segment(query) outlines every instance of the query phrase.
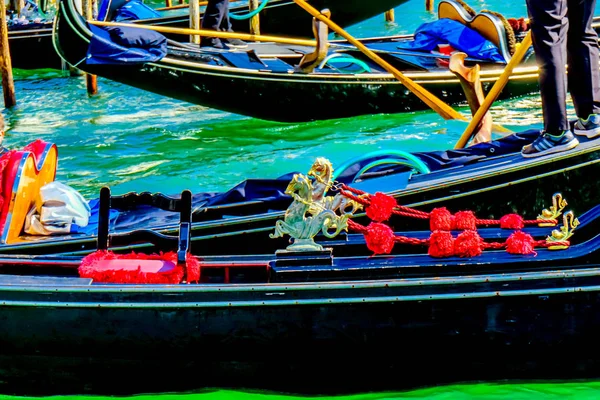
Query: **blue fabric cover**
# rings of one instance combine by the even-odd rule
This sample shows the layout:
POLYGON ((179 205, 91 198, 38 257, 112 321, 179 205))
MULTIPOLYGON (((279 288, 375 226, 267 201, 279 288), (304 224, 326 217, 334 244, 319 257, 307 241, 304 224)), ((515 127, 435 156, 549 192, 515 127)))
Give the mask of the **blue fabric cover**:
POLYGON ((428 51, 436 49, 438 44, 449 44, 455 49, 463 52, 471 57, 498 62, 506 62, 503 57, 499 52, 497 47, 474 30, 456 21, 447 18, 443 18, 438 20, 420 25, 417 29, 414 36, 414 40, 401 43, 398 48, 413 50, 428 51))
MULTIPOLYGON (((99 199, 93 199, 88 202, 88 204, 90 207, 90 215, 87 226, 83 227, 73 224, 71 226, 71 233, 76 234, 94 235, 97 234, 98 225, 99 219, 99 199)), ((113 225, 120 213, 119 211, 114 209, 109 209, 109 224, 113 225)))
POLYGON ((111 5, 111 0, 102 0, 99 4, 98 9, 97 21, 105 21, 109 11, 110 3, 111 5))
POLYGON ((99 6, 97 20, 102 21, 108 21, 106 20, 114 21, 135 20, 160 17, 160 14, 153 9, 145 5, 142 0, 102 0, 99 6))
POLYGON ((144 29, 131 27, 102 27, 90 26, 93 35, 88 48, 86 64, 120 64, 122 65, 155 62, 161 60, 167 53, 167 38, 160 33, 144 29))
POLYGON ((118 9, 115 14, 113 20, 117 22, 123 21, 145 19, 157 18, 161 16, 158 12, 147 6, 140 0, 130 0, 123 6, 118 9))
POLYGON ((481 143, 460 149, 454 149, 441 151, 423 152, 416 152, 411 154, 418 156, 432 171, 468 164, 488 157, 499 156, 518 152, 526 145, 534 141, 540 134, 540 129, 531 129, 526 131, 515 133, 494 141, 481 143))
MULTIPOLYGON (((285 210, 290 201, 290 197, 284 193, 287 186, 295 173, 300 172, 291 172, 274 179, 247 179, 226 192, 208 192, 194 194, 192 200, 194 213, 203 207, 223 205, 251 201, 260 201, 265 203, 266 207, 271 210, 285 210)), ((532 129, 522 132, 513 134, 494 141, 475 145, 462 149, 416 153, 412 153, 425 162, 432 171, 468 164, 488 157, 504 155, 519 152, 523 146, 530 143, 538 137, 540 130, 532 129)), ((179 216, 173 213, 146 206, 132 210, 122 211, 119 216, 115 226, 118 231, 125 231, 135 229, 153 228, 176 224, 179 216)), ((394 167, 386 166, 375 167, 368 172, 368 176, 388 175, 390 180, 377 180, 377 189, 382 190, 405 187, 411 175, 407 167, 401 166, 394 167), (392 169, 394 175, 389 175, 392 169)), ((339 182, 350 184, 353 177, 360 169, 373 161, 387 156, 368 158, 350 166, 338 178, 339 182)), ((370 191, 375 189, 363 184, 354 184, 351 186, 370 191)))

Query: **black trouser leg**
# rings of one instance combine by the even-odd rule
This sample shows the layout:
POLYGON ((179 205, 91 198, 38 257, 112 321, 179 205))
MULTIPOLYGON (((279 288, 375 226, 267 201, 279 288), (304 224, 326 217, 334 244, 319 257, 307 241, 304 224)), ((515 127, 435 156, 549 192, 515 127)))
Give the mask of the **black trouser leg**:
POLYGON ((533 44, 536 58, 540 71, 539 80, 544 120, 544 129, 550 133, 556 133, 560 131, 569 129, 566 111, 566 102, 567 80, 565 68, 567 60, 566 37, 568 27, 567 10, 567 0, 527 0, 527 6, 531 22, 533 44))
POLYGON ((569 90, 571 94, 577 116, 585 119, 592 113, 600 113, 600 75, 599 62, 598 39, 596 32, 591 26, 597 0, 567 0, 569 27, 567 43, 568 61, 568 72, 569 90))
POLYGON ((224 2, 225 4, 225 8, 224 15, 221 22, 220 29, 221 31, 232 32, 232 25, 230 21, 229 12, 229 0, 228 0, 224 2))
POLYGON ((201 25, 203 29, 207 29, 219 31, 224 18, 227 15, 228 11, 229 4, 228 0, 209 0, 203 16, 201 25))

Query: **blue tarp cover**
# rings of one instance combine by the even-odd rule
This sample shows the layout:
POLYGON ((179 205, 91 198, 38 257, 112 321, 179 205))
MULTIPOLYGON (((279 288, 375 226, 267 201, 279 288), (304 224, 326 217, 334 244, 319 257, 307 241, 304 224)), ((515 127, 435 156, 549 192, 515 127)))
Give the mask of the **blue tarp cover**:
POLYGON ((113 18, 113 20, 117 22, 131 20, 146 19, 157 18, 161 16, 158 12, 147 6, 140 0, 131 0, 117 10, 113 18))
MULTIPOLYGON (((133 64, 160 61, 167 53, 167 38, 156 31, 132 27, 102 27, 90 26, 93 36, 88 49, 86 64, 133 64)), ((141 0, 130 0, 116 10, 114 21, 124 21, 160 17, 158 13, 144 4, 141 0)), ((105 16, 108 12, 110 1, 103 1, 99 15, 105 16)))
MULTIPOLYGON (((197 193, 193 195, 193 211, 203 207, 233 204, 248 201, 263 201, 274 210, 285 209, 283 203, 291 201, 289 196, 284 193, 287 186, 295 173, 304 173, 298 171, 294 171, 274 179, 249 179, 242 182, 225 192, 213 192, 197 193)), ((523 146, 530 143, 541 134, 539 129, 531 129, 526 131, 512 134, 500 139, 471 146, 461 149, 412 153, 420 158, 433 171, 469 164, 490 157, 520 152, 523 146)), ((123 231, 153 227, 177 223, 179 215, 147 206, 143 206, 134 210, 122 211, 117 218, 116 225, 117 230, 123 231)), ((386 156, 379 156, 363 160, 354 165, 348 167, 338 178, 339 182, 350 184, 352 178, 361 168, 370 163, 386 156)), ((398 166, 394 175, 390 175, 390 183, 396 189, 405 187, 410 178, 410 173, 407 173, 408 167, 398 166)), ((369 171, 369 175, 375 175, 391 168, 387 166, 376 167, 369 171)), ((366 186, 362 185, 361 190, 369 190, 366 186)), ((383 184, 379 180, 378 185, 383 184)))
POLYGON ((496 46, 491 42, 486 39, 477 32, 459 22, 447 18, 443 18, 435 21, 424 23, 417 28, 414 36, 414 40, 401 43, 398 47, 403 49, 429 51, 436 49, 439 44, 449 44, 455 49, 463 52, 471 57, 498 62, 506 62, 496 46))
POLYGON ((90 26, 93 35, 88 48, 86 64, 131 64, 153 62, 161 60, 167 53, 167 39, 160 33, 144 29, 131 27, 102 27, 90 26))

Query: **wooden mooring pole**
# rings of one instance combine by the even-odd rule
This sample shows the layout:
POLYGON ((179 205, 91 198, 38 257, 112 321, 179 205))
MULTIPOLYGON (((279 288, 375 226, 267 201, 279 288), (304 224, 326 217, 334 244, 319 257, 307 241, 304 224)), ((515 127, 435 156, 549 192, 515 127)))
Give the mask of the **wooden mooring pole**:
MULTIPOLYGON (((200 29, 201 24, 199 0, 189 0, 189 24, 190 28, 196 30, 200 29)), ((190 43, 200 44, 200 35, 190 35, 190 43)))
POLYGON ((16 105, 16 101, 14 83, 13 79, 11 59, 10 55, 8 37, 8 30, 6 14, 6 7, 4 0, 0 0, 0 36, 1 34, 0 43, 0 66, 2 77, 2 85, 4 97, 4 104, 7 109, 16 105))
POLYGON ((395 18, 394 11, 394 9, 391 9, 385 12, 385 21, 388 22, 394 22, 395 18))
POLYGON ((434 0, 425 0, 426 11, 431 12, 433 12, 434 8, 434 0))
MULTIPOLYGON (((97 88, 97 76, 95 75, 85 73, 86 81, 86 85, 88 94, 92 95, 97 94, 98 89, 97 88)), ((92 0, 83 0, 82 5, 84 15, 87 20, 93 20, 93 5, 92 0)))
MULTIPOLYGON (((250 18, 250 34, 256 35, 260 35, 260 18, 259 14, 257 14, 250 18)), ((250 12, 251 12, 257 9, 259 5, 257 0, 249 0, 249 8, 250 12)))

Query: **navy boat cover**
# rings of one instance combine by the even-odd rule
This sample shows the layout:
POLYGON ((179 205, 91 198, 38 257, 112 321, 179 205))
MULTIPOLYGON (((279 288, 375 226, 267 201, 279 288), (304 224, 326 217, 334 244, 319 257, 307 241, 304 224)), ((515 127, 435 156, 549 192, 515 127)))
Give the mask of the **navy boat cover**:
MULTIPOLYGON (((265 202, 265 210, 284 210, 291 198, 284 193, 294 174, 299 172, 291 172, 274 179, 247 179, 225 192, 197 193, 193 195, 193 213, 201 213, 203 208, 231 204, 253 201, 265 202)), ((417 156, 433 171, 464 165, 482 160, 488 157, 494 157, 519 152, 523 146, 530 143, 539 135, 540 131, 536 129, 532 129, 522 132, 513 134, 494 141, 475 145, 462 149, 414 153, 410 153, 417 156)), ((115 228, 119 231, 148 228, 177 223, 178 217, 175 213, 167 212, 145 206, 142 208, 120 212, 116 219, 115 228)), ((395 189, 400 189, 407 184, 410 178, 409 168, 404 166, 388 166, 375 167, 367 173, 371 176, 388 175, 395 189), (389 175, 392 168, 393 174, 389 175)), ((363 167, 370 163, 386 156, 377 156, 358 161, 350 166, 336 178, 340 182, 350 184, 355 174, 363 167)), ((94 215, 90 218, 90 224, 94 223, 94 215)), ((94 205, 91 212, 94 214, 94 205)), ((383 183, 378 179, 378 184, 383 183)))
POLYGON ((157 18, 161 16, 158 12, 147 6, 140 0, 130 0, 121 7, 116 10, 115 14, 112 19, 113 21, 118 22, 131 20, 146 19, 157 18))
MULTIPOLYGON (((90 28, 93 34, 88 49, 86 63, 91 64, 135 64, 160 61, 167 53, 167 40, 165 36, 155 31, 132 27, 99 27, 91 25, 90 28)), ((134 20, 144 18, 153 18, 159 15, 153 10, 145 5, 139 0, 130 0, 116 10, 113 16, 115 21, 134 20)), ((109 11, 106 0, 101 7, 99 15, 106 17, 109 11)))

